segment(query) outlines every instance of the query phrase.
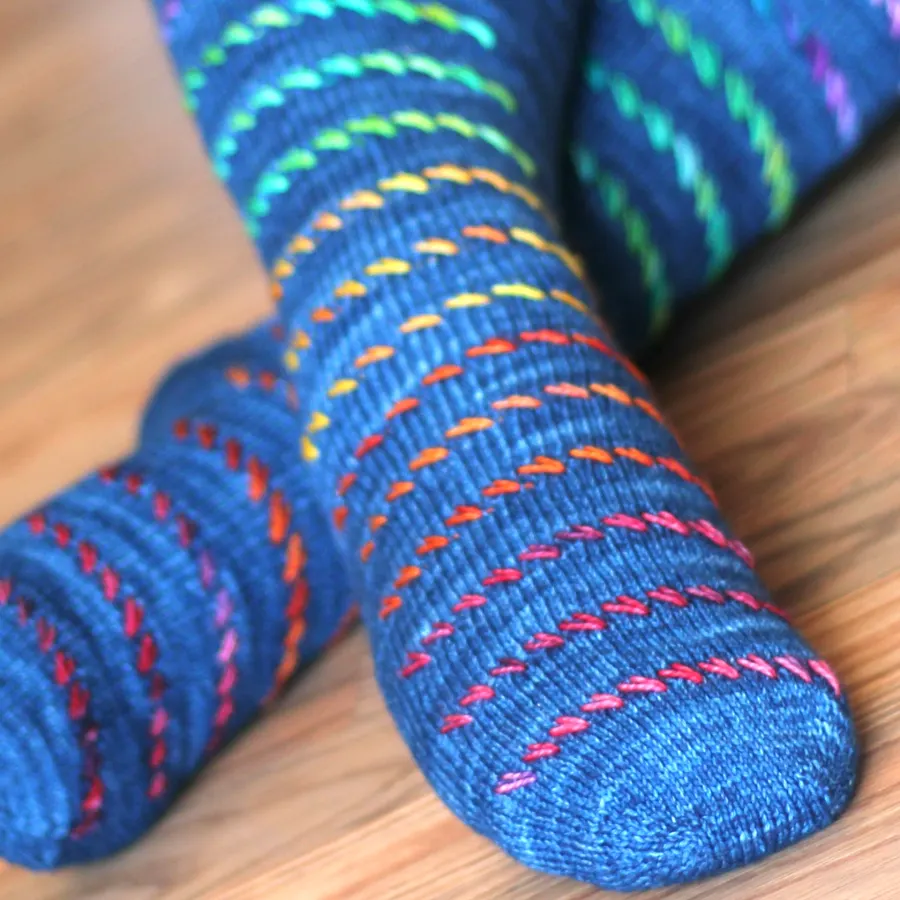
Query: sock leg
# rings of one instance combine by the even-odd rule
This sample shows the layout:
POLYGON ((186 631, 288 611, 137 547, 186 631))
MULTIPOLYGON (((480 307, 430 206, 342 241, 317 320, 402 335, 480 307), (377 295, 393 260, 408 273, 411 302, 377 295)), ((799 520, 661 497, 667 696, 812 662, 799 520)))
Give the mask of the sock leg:
POLYGON ((3 658, 3 724, 0 730, 1 855, 11 861, 38 869, 104 856, 139 837, 208 758, 254 716, 262 703, 276 694, 299 665, 319 653, 347 613, 347 592, 325 525, 310 498, 304 470, 296 464, 296 395, 279 370, 278 346, 268 327, 226 343, 176 369, 148 407, 140 449, 131 457, 80 482, 0 534, 0 645, 3 658))
POLYGON ((834 674, 785 623, 754 574, 750 553, 730 534, 707 487, 685 458, 639 375, 592 313, 579 262, 558 240, 554 219, 557 143, 579 23, 575 3, 458 0, 450 7, 429 3, 294 0, 280 4, 194 3, 171 28, 173 53, 215 165, 228 185, 269 270, 285 333, 286 361, 307 411, 301 447, 316 491, 359 586, 378 679, 391 713, 423 772, 453 812, 529 866, 630 890, 692 879, 751 861, 828 824, 847 803, 856 774, 853 729, 834 674))
POLYGON ((736 0, 712 5, 692 0, 596 0, 571 149, 573 168, 568 194, 569 231, 601 289, 609 322, 628 349, 639 350, 660 333, 679 306, 723 274, 737 253, 767 233, 784 225, 798 201, 851 153, 863 138, 896 108, 900 68, 900 11, 892 2, 845 3, 840 0, 736 0))

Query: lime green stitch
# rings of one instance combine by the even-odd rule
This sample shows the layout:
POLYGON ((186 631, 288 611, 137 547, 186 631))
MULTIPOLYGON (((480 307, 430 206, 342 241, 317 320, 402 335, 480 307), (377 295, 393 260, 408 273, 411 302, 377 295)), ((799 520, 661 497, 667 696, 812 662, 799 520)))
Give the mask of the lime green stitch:
POLYGON ((204 69, 221 66, 227 61, 229 49, 254 43, 273 30, 299 26, 305 17, 328 19, 341 10, 372 18, 380 14, 397 18, 409 24, 427 23, 448 32, 466 34, 488 51, 494 48, 496 39, 492 29, 483 21, 474 17, 460 14, 438 3, 417 3, 410 0, 284 0, 280 3, 264 3, 252 10, 244 22, 232 22, 225 26, 217 41, 207 46, 201 51, 199 63, 186 71, 182 81, 187 109, 195 111, 198 104, 197 94, 208 83, 204 69))
POLYGON ((783 224, 793 208, 796 198, 796 182, 787 150, 777 131, 772 115, 755 97, 753 86, 741 72, 725 66, 720 51, 707 40, 693 33, 690 22, 676 11, 664 7, 656 0, 615 0, 627 3, 636 20, 645 28, 658 27, 669 48, 679 56, 688 56, 701 83, 710 91, 723 87, 727 106, 733 118, 747 127, 752 149, 763 158, 762 178, 770 191, 769 223, 772 228, 783 224))
POLYGON ((672 154, 676 167, 676 176, 680 187, 693 195, 695 213, 705 228, 705 239, 709 254, 706 277, 709 281, 719 276, 734 257, 730 215, 722 203, 718 184, 705 168, 701 152, 686 134, 678 130, 668 112, 643 98, 637 85, 619 72, 608 71, 598 61, 590 61, 587 68, 586 79, 592 90, 610 92, 620 113, 630 120, 639 120, 643 125, 656 152, 672 154))
POLYGON ((663 258, 652 237, 648 223, 637 209, 631 205, 625 185, 617 178, 599 167, 593 156, 584 147, 575 147, 572 152, 573 162, 580 180, 597 188, 607 214, 612 219, 620 223, 625 233, 627 247, 637 258, 645 288, 650 300, 650 329, 652 337, 660 334, 669 322, 672 291, 666 272, 663 258))
POLYGON ((513 159, 528 177, 533 177, 537 171, 535 163, 528 154, 493 126, 471 122, 460 116, 442 113, 432 117, 418 110, 402 110, 385 117, 374 115, 347 121, 342 126, 321 132, 311 142, 312 149, 292 148, 271 164, 258 180, 244 212, 247 228, 252 236, 258 236, 259 220, 267 215, 270 209, 269 198, 288 192, 294 183, 290 176, 297 172, 312 170, 320 161, 316 151, 336 151, 347 150, 356 145, 355 137, 374 135, 389 139, 395 137, 404 129, 414 129, 432 133, 442 129, 451 131, 468 139, 483 141, 503 154, 513 159))

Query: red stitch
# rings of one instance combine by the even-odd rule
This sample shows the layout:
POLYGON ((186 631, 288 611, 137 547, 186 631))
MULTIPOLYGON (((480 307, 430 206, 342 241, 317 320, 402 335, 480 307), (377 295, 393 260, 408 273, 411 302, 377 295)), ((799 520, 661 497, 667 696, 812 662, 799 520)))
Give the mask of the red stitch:
POLYGON ((131 473, 125 479, 124 483, 127 493, 135 494, 140 490, 142 483, 140 476, 135 473, 131 473))
POLYGON ((78 550, 82 571, 86 574, 93 574, 96 567, 98 558, 96 549, 90 544, 86 542, 79 543, 78 550))
POLYGON ((537 329, 539 330, 522 332, 519 338, 523 341, 530 342, 541 342, 559 345, 567 345, 571 343, 571 339, 563 333, 552 329, 537 329))
POLYGON ((123 629, 127 637, 133 639, 140 629, 143 619, 144 611, 142 606, 132 597, 128 597, 125 601, 124 606, 124 622, 123 629))
POLYGON ((521 561, 531 561, 555 559, 559 558, 561 554, 560 548, 554 545, 539 545, 535 544, 530 546, 527 550, 519 554, 518 559, 521 561))
POLYGON ((420 652, 412 651, 407 653, 407 657, 408 661, 406 666, 400 671, 400 675, 405 678, 413 674, 432 661, 432 656, 420 652))
POLYGON ((370 452, 381 444, 385 438, 380 434, 375 434, 367 437, 361 441, 354 454, 357 459, 361 459, 370 452))
POLYGON ((496 677, 514 674, 520 674, 525 672, 528 667, 525 662, 512 658, 504 658, 500 660, 499 665, 490 670, 490 675, 496 677))
POLYGON ((87 713, 91 693, 77 682, 73 682, 70 687, 69 694, 68 715, 75 721, 79 721, 84 718, 87 713))
POLYGON ((521 571, 511 568, 501 568, 493 570, 491 575, 482 579, 482 585, 486 586, 490 586, 502 583, 518 582, 522 579, 523 575, 521 571))
POLYGON ((523 762, 531 762, 551 757, 556 755, 561 751, 559 745, 549 742, 535 743, 528 745, 527 751, 522 757, 523 762))
POLYGON ((552 737, 557 738, 579 733, 584 731, 590 728, 590 722, 582 718, 570 716, 561 716, 556 718, 556 724, 549 729, 548 734, 552 737))
POLYGON ((789 672, 807 683, 811 683, 812 677, 804 666, 794 656, 777 656, 772 660, 780 665, 789 672))
POLYGON ((102 588, 105 599, 110 602, 114 601, 118 594, 120 585, 120 580, 118 575, 110 568, 106 566, 100 574, 102 588))
POLYGON ((463 714, 454 714, 445 716, 440 730, 442 734, 446 734, 452 731, 470 724, 473 720, 471 716, 463 714))
POLYGON ((668 690, 667 686, 660 680, 646 677, 632 675, 628 681, 617 684, 617 689, 622 693, 662 693, 668 690))
POLYGON ((620 708, 624 705, 624 701, 620 697, 610 694, 597 693, 592 695, 589 701, 581 706, 582 711, 588 713, 592 713, 610 710, 615 710, 620 708))
POLYGON ((158 491, 154 496, 153 501, 153 512, 156 519, 161 520, 165 520, 171 512, 171 500, 167 494, 158 491))
POLYGON ((573 340, 578 343, 588 346, 608 356, 621 365, 641 384, 647 385, 647 378, 629 359, 613 349, 612 347, 600 339, 593 336, 584 335, 576 332, 573 336, 573 340))
POLYGON ((358 477, 356 473, 350 473, 343 476, 340 480, 337 489, 337 493, 339 497, 343 497, 356 481, 358 477))
POLYGON ((465 355, 471 358, 475 358, 486 355, 494 355, 503 354, 515 351, 517 348, 513 342, 499 338, 493 337, 485 340, 482 345, 472 347, 465 351, 465 355))
POLYGON ((27 520, 28 527, 29 527, 33 534, 38 535, 42 534, 46 526, 46 521, 45 516, 41 513, 37 512, 30 515, 27 520))
POLYGON ((425 645, 431 644, 440 639, 451 636, 455 630, 453 625, 445 622, 435 622, 431 631, 421 642, 425 645))
POLYGON ((55 641, 56 635, 56 628, 42 617, 37 620, 36 627, 38 635, 38 640, 39 648, 42 653, 48 653, 55 641))
POLYGON ((712 657, 707 663, 706 661, 698 663, 698 668, 710 674, 717 674, 731 680, 735 680, 740 677, 740 672, 724 660, 717 657, 712 657))
POLYGON ((470 687, 464 697, 459 701, 461 706, 468 706, 474 703, 486 701, 494 698, 495 692, 490 686, 482 684, 478 684, 470 687))
POLYGON ((196 430, 199 443, 203 449, 212 450, 215 444, 218 434, 217 428, 210 423, 202 423, 197 426, 196 430))
POLYGON ((60 547, 64 548, 68 548, 71 538, 71 531, 68 526, 63 523, 57 523, 53 529, 53 533, 56 540, 60 547))
POLYGON ((600 540, 604 538, 603 533, 597 529, 590 526, 582 525, 575 525, 568 530, 559 532, 554 536, 558 540, 573 541, 600 540))
POLYGON ((681 663, 673 663, 668 668, 658 670, 659 677, 671 680, 684 680, 696 684, 701 683, 704 679, 703 675, 691 668, 681 663))
POLYGON ((67 685, 71 679, 75 671, 75 662, 62 651, 57 651, 54 657, 54 677, 57 684, 61 686, 67 685))
POLYGON ((0 605, 5 606, 8 604, 12 590, 12 582, 8 579, 2 579, 0 582, 0 605))
POLYGON ((239 469, 241 464, 242 450, 240 443, 231 437, 226 441, 224 446, 226 465, 230 470, 235 471, 239 469))
POLYGON ((623 614, 645 616, 649 614, 649 607, 645 604, 632 597, 625 595, 621 595, 617 597, 615 602, 606 602, 602 604, 601 609, 605 612, 612 614, 623 614))
POLYGON ((452 608, 453 612, 457 613, 467 609, 479 607, 483 605, 487 602, 487 598, 482 595, 476 594, 466 594, 461 597, 459 602, 452 608))
MULTIPOLYGON (((577 612, 572 615, 571 619, 564 620, 559 623, 559 630, 573 632, 595 632, 607 629, 607 622, 599 617, 583 612, 577 612)), ((615 612, 619 610, 611 610, 615 612)))
POLYGON ((555 649, 564 646, 566 640, 560 636, 544 632, 538 632, 530 639, 523 644, 524 649, 530 652, 535 652, 543 650, 555 649))

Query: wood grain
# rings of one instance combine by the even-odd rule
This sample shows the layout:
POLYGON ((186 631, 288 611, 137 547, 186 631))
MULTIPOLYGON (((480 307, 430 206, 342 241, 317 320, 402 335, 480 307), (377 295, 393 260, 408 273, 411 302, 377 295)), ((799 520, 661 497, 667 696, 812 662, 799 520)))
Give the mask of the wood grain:
MULTIPOLYGON (((683 900, 870 900, 900 896, 900 684, 900 306, 900 139, 895 133, 866 154, 782 239, 765 248, 679 331, 654 371, 665 407, 716 487, 739 532, 758 553, 763 573, 815 646, 838 667, 850 690, 865 754, 861 791, 848 814, 830 830, 755 867, 709 882, 642 896, 683 900)), ((8 519, 86 470, 128 448, 141 401, 169 360, 214 336, 252 321, 266 308, 261 275, 223 196, 208 173, 140 0, 30 0, 0 4, 0 321, 5 340, 0 362, 0 517, 8 519)), ((190 898, 290 900, 572 900, 605 896, 587 886, 538 876, 511 862, 456 821, 435 801, 394 732, 373 683, 366 641, 358 632, 306 676, 275 711, 210 767, 161 825, 135 848, 104 864, 44 877, 9 868, 0 871, 0 898, 7 900, 186 900, 190 898)))

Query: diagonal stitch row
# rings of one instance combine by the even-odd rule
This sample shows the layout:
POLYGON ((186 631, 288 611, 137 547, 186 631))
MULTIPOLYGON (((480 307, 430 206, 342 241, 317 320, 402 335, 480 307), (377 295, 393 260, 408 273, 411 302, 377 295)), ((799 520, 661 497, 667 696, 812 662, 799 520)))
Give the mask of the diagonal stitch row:
MULTIPOLYGON (((679 681, 696 686, 704 683, 713 676, 734 681, 751 673, 774 681, 785 674, 812 686, 814 674, 825 681, 836 697, 841 697, 841 688, 836 676, 825 660, 815 659, 801 660, 793 656, 783 655, 768 660, 756 654, 749 654, 730 662, 717 656, 691 665, 677 662, 659 670, 652 676, 633 675, 621 682, 611 692, 594 694, 579 710, 588 715, 613 713, 631 703, 636 695, 667 693, 672 682, 679 681)), ((592 721, 581 716, 560 715, 547 733, 551 740, 529 745, 522 756, 524 762, 533 762, 558 756, 561 750, 558 739, 586 732, 592 727, 592 721)), ((538 776, 534 770, 504 773, 494 787, 495 793, 506 794, 533 784, 538 776)))
POLYGON ((96 825, 102 813, 105 794, 105 786, 102 775, 102 759, 98 750, 101 726, 91 714, 90 692, 76 677, 79 670, 78 662, 60 642, 56 626, 43 616, 33 617, 37 611, 34 602, 19 595, 14 602, 15 587, 11 579, 0 579, 0 608, 15 603, 18 624, 23 629, 33 621, 37 637, 39 650, 53 660, 53 683, 65 693, 67 700, 67 713, 76 731, 76 738, 82 751, 82 780, 84 784, 84 795, 80 804, 81 818, 71 826, 69 837, 82 838, 96 825))
MULTIPOLYGON (((551 543, 531 544, 517 555, 521 563, 544 563, 562 559, 564 546, 568 544, 600 541, 607 537, 603 529, 616 529, 647 534, 652 526, 674 533, 683 538, 699 537, 717 547, 733 554, 748 567, 752 568, 754 563, 750 551, 738 540, 729 538, 707 520, 682 520, 667 511, 654 513, 646 512, 635 516, 622 513, 607 516, 600 520, 600 528, 593 525, 573 525, 567 530, 558 532, 551 543)), ((455 614, 488 603, 488 597, 477 591, 520 582, 527 576, 521 567, 507 566, 493 569, 482 578, 476 592, 463 595, 451 610, 455 614)), ((407 650, 406 663, 397 673, 403 678, 407 678, 431 662, 432 656, 421 651, 407 650)), ((396 610, 393 597, 383 599, 380 617, 385 619, 396 610)), ((453 634, 452 630, 443 636, 453 634)))
POLYGON ((35 512, 26 519, 31 534, 49 541, 72 555, 82 574, 96 581, 106 601, 119 607, 122 613, 122 631, 127 640, 136 646, 135 668, 147 683, 149 697, 155 709, 147 726, 152 745, 148 761, 149 777, 147 796, 153 800, 159 799, 168 789, 168 780, 165 770, 167 752, 166 733, 170 719, 164 700, 168 685, 158 666, 159 649, 155 638, 143 621, 142 606, 137 598, 124 592, 119 573, 101 559, 98 549, 89 541, 76 539, 73 527, 62 521, 51 521, 45 512, 35 512))
POLYGON ((445 62, 421 53, 401 53, 383 49, 354 56, 344 53, 335 54, 317 62, 313 67, 297 66, 276 75, 271 81, 255 86, 245 101, 225 114, 225 124, 211 143, 211 158, 214 169, 221 179, 228 179, 231 174, 231 160, 239 150, 238 137, 247 139, 256 128, 262 111, 283 108, 292 94, 319 90, 341 78, 356 79, 373 72, 399 77, 419 75, 438 81, 449 81, 463 86, 475 93, 495 99, 508 113, 515 112, 517 104, 514 95, 501 83, 484 77, 473 66, 445 62))

